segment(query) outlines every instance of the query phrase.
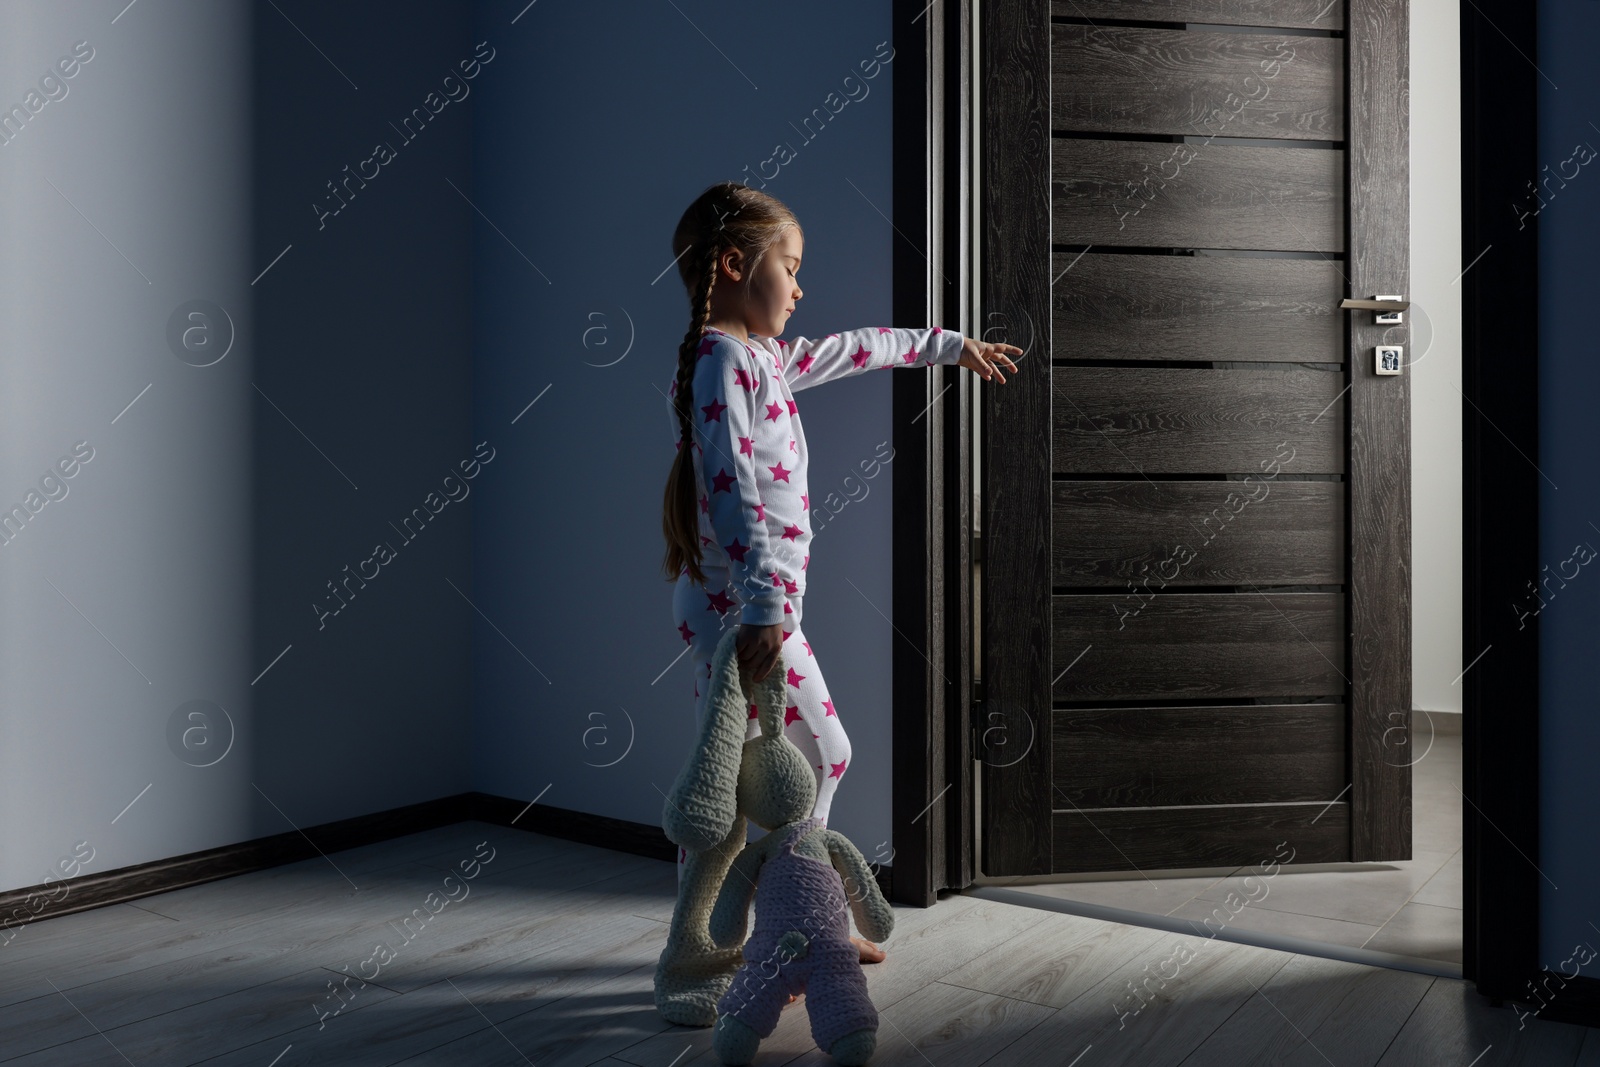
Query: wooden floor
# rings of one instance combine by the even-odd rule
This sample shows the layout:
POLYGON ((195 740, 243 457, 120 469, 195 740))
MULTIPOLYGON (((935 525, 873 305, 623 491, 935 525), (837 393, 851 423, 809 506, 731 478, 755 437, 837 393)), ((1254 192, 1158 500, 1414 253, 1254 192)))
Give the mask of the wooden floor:
MULTIPOLYGON (((451 1065, 455 1067, 663 1067, 715 1063, 707 1030, 667 1025, 652 1007, 652 980, 676 886, 674 865, 480 823, 464 823, 328 857, 32 924, 0 951, 0 1061, 7 1065, 289 1067, 296 1065, 451 1065), (486 840, 495 851, 470 880, 445 881, 486 840)), ((1535 1064, 1600 1066, 1600 1031, 1528 1017, 1522 1029, 1512 1008, 1492 1009, 1467 983, 1123 925, 954 894, 928 910, 899 907, 886 961, 865 968, 881 1019, 875 1064, 1085 1067, 1092 1065, 1459 1065, 1535 1064), (1142 1003, 1132 991, 1141 978, 1149 991, 1142 1003)), ((786 1009, 757 1064, 831 1064, 811 1042, 803 1000, 786 1009)))

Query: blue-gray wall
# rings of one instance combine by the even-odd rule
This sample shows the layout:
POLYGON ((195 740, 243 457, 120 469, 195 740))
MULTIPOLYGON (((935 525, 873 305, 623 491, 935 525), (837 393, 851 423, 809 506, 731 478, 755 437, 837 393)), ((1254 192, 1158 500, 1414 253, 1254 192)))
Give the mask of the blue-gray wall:
MULTIPOLYGON (((24 107, 0 153, 0 507, 21 506, 0 549, 0 833, 0 886, 34 885, 81 841, 82 872, 100 872, 470 789, 471 607, 450 585, 472 591, 472 498, 418 520, 412 541, 390 527, 452 491, 445 477, 472 453, 470 208, 446 181, 471 189, 471 105, 446 106, 409 146, 391 129, 470 53, 468 12, 454 4, 323 5, 304 0, 145 0, 127 7, 95 0, 0 5, 0 108, 24 107), (312 205, 381 139, 398 142, 398 154, 338 215, 319 221, 312 205), (398 550, 338 613, 320 620, 314 606, 384 540, 398 550)), ((467 486, 515 482, 500 457, 467 486)))
MULTIPOLYGON (((476 100, 474 257, 475 435, 502 445, 505 467, 479 503, 474 530, 476 711, 474 786, 487 792, 652 824, 695 736, 693 684, 663 575, 662 495, 677 436, 666 394, 689 315, 669 239, 682 210, 710 183, 732 179, 753 183, 780 143, 793 147, 793 159, 766 164, 767 190, 792 207, 806 232, 801 301, 787 336, 891 323, 891 62, 868 81, 857 67, 890 41, 889 3, 628 5, 540 3, 508 26, 522 2, 478 4, 476 37, 505 43, 476 100), (803 125, 817 107, 830 119, 803 125)), ((814 538, 803 621, 853 745, 851 762, 829 820, 870 856, 887 858, 890 838, 891 463, 814 538)), ((811 449, 811 496, 820 501, 890 438, 891 381, 869 374, 799 394, 811 449)))
POLYGON ((1541 573, 1529 581, 1552 577, 1540 592, 1546 606, 1537 612, 1540 646, 1540 740, 1541 764, 1539 866, 1541 872, 1540 963, 1570 974, 1575 962, 1566 962, 1579 942, 1600 947, 1600 854, 1596 850, 1595 768, 1600 762, 1600 674, 1595 668, 1600 625, 1600 560, 1585 565, 1582 560, 1600 546, 1600 427, 1593 416, 1600 383, 1591 311, 1600 276, 1594 250, 1600 247, 1600 140, 1600 69, 1594 64, 1593 43, 1600 38, 1600 7, 1577 0, 1540 0, 1537 64, 1540 71, 1538 172, 1527 177, 1537 183, 1541 209, 1530 191, 1517 210, 1535 209, 1525 231, 1539 242, 1539 466, 1549 481, 1541 481, 1541 573))

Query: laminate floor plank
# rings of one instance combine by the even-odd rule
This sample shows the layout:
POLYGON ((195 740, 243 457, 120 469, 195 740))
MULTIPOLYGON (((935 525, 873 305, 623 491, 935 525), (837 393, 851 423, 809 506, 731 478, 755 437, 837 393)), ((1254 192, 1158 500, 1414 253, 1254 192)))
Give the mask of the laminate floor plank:
POLYGON ((1323 1067, 1327 1064, 1376 1064, 1437 978, 1431 976, 1295 954, 1248 1001, 1182 1062, 1184 1067, 1245 1067, 1257 1064, 1267 1067, 1323 1067))
POLYGON ((1211 939, 1167 933, 1039 1024, 1021 1034, 995 1033, 995 1055, 980 1062, 1015 1067, 1055 1067, 1085 1053, 1084 1064, 1149 1067, 1182 1063, 1290 959, 1292 954, 1211 939))
POLYGON ((1441 978, 1435 981, 1376 1065, 1380 1067, 1409 1067, 1416 1064, 1449 1063, 1470 1064, 1474 1067, 1533 1067, 1570 1067, 1577 1062, 1582 1045, 1595 1032, 1590 1028, 1544 1020, 1513 1007, 1494 1008, 1467 982, 1441 978))

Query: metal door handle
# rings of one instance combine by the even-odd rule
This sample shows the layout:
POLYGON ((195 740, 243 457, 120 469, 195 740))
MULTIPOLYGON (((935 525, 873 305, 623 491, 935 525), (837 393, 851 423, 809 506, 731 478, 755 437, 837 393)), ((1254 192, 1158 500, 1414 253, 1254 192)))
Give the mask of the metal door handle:
MULTIPOLYGON (((1374 325, 1393 326, 1403 324, 1403 312, 1409 308, 1409 301, 1400 296, 1389 296, 1381 295, 1371 299, 1344 299, 1339 306, 1341 309, 1374 311, 1374 325)), ((1399 375, 1403 366, 1403 346, 1386 344, 1377 346, 1374 350, 1374 373, 1381 376, 1399 375)))
POLYGON ((1409 308, 1409 301, 1398 297, 1373 299, 1344 299, 1339 306, 1341 309, 1387 311, 1403 311, 1409 308))

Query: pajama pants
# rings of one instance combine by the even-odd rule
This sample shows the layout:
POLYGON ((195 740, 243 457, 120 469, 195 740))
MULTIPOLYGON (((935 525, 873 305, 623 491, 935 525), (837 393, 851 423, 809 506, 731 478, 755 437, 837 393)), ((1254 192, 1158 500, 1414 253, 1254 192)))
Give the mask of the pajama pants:
MULTIPOLYGON (((834 791, 838 787, 851 756, 851 746, 837 714, 816 659, 801 628, 803 596, 792 595, 787 598, 789 610, 784 617, 783 663, 787 672, 785 734, 816 771, 818 793, 810 817, 827 820, 834 791)), ((674 623, 688 646, 695 703, 695 738, 706 712, 711 659, 726 629, 740 626, 737 589, 731 585, 727 569, 702 563, 707 582, 704 588, 680 573, 673 594, 674 623), (735 605, 722 613, 713 604, 712 595, 724 591, 735 605)), ((749 719, 745 740, 760 736, 759 719, 749 719)), ((766 832, 751 822, 749 840, 759 839, 766 832)), ((678 866, 680 884, 687 856, 680 847, 678 866)))

